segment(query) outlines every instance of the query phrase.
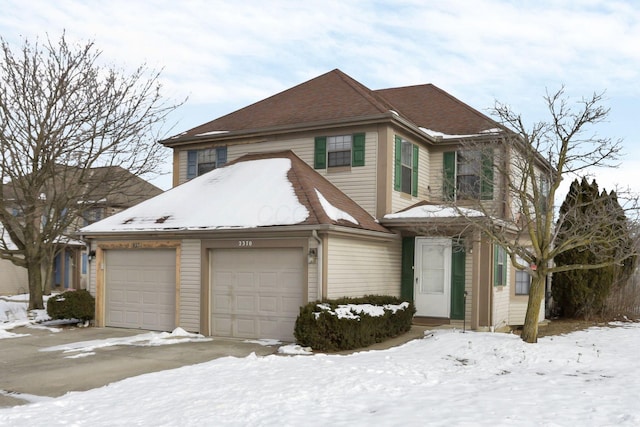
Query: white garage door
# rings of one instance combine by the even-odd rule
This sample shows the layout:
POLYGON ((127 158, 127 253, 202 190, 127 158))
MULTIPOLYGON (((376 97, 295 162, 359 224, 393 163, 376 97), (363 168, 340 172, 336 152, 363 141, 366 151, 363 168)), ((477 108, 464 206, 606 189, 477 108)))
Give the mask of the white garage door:
POLYGON ((105 269, 106 273, 105 281, 106 325, 116 327, 136 328, 161 331, 172 331, 175 327, 175 306, 176 254, 175 250, 166 250, 110 250, 106 251, 105 269))
POLYGON ((212 335, 245 338, 269 338, 292 342, 295 321, 299 313, 299 308, 303 303, 303 262, 304 258, 302 248, 279 248, 261 249, 216 249, 211 251, 212 307, 212 335))

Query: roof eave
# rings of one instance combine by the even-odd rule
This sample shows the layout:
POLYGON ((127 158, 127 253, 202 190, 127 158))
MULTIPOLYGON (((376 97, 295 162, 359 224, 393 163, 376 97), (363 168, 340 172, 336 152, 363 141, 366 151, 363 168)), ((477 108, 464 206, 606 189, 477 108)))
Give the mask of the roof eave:
POLYGON ((314 224, 310 225, 291 225, 271 226, 244 228, 239 227, 231 228, 223 228, 177 229, 155 230, 108 231, 84 232, 78 232, 79 238, 94 239, 108 238, 111 239, 127 239, 144 237, 147 238, 168 237, 177 238, 193 238, 194 235, 203 234, 213 234, 222 236, 243 233, 241 234, 250 233, 257 234, 279 232, 310 232, 314 230, 319 231, 339 231, 345 233, 374 237, 385 237, 390 238, 396 235, 390 231, 386 232, 331 224, 314 224))
POLYGON ((288 125, 283 125, 271 126, 262 128, 232 131, 210 135, 178 137, 161 140, 157 142, 168 147, 176 147, 189 144, 197 143, 218 142, 251 137, 255 138, 268 135, 294 133, 321 129, 359 125, 364 125, 388 121, 393 117, 398 117, 391 112, 384 113, 366 116, 335 119, 288 125))

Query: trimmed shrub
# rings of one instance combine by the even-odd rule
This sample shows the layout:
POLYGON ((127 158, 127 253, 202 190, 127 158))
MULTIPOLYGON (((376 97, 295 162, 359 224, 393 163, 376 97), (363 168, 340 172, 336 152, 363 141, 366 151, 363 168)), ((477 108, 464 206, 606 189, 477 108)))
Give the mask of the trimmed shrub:
POLYGON ((399 335, 408 331, 411 327, 412 320, 415 310, 413 303, 403 302, 398 298, 390 296, 373 295, 357 298, 345 298, 312 302, 300 308, 300 313, 296 321, 294 334, 297 344, 322 351, 349 350, 368 346, 399 335), (374 311, 381 315, 370 315, 374 311))
POLYGON ((76 319, 85 321, 94 319, 95 309, 95 299, 87 290, 77 290, 75 291, 68 291, 55 296, 50 297, 47 302, 47 312, 50 317, 54 319, 76 319))

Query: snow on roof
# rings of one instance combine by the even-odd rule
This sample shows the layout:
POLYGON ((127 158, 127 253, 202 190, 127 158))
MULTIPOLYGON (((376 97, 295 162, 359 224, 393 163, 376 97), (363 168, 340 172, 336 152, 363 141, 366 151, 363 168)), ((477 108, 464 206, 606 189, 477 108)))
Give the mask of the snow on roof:
POLYGON ((483 135, 498 133, 502 132, 502 130, 497 128, 488 129, 476 134, 458 135, 451 135, 441 132, 429 129, 423 127, 419 127, 420 130, 430 136, 435 138, 448 139, 454 139, 474 137, 478 136, 483 135))
POLYGON ((455 218, 463 216, 478 217, 485 216, 482 212, 476 210, 465 208, 456 208, 440 205, 432 205, 422 204, 400 212, 385 215, 383 219, 419 219, 442 218, 455 218))
POLYGON ((229 133, 229 131, 225 131, 218 130, 214 131, 213 131, 202 133, 195 135, 196 136, 205 136, 222 134, 229 133))
POLYGON ((269 158, 242 162, 214 170, 124 211, 81 229, 82 233, 132 231, 187 230, 202 229, 247 228, 266 226, 299 224, 305 221, 309 215, 308 210, 299 201, 287 176, 291 166, 291 160, 286 158, 269 158))
POLYGON ((323 209, 330 219, 334 221, 345 220, 355 224, 359 226, 359 222, 352 216, 346 212, 335 207, 323 196, 321 192, 315 189, 317 195, 323 209))

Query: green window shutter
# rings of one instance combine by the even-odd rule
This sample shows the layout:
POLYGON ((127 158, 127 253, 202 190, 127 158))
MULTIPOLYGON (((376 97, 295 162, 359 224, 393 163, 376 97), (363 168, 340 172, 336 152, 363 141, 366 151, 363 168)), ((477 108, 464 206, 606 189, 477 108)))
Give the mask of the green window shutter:
POLYGON ((353 140, 352 153, 352 166, 356 167, 365 165, 365 135, 366 134, 362 133, 352 135, 353 140))
POLYGON ((401 276, 401 298, 405 301, 414 301, 414 265, 415 243, 415 237, 404 237, 402 241, 401 276))
POLYGON ((451 319, 462 320, 464 319, 465 311, 464 301, 465 283, 465 268, 466 254, 463 241, 454 242, 452 252, 451 275, 451 304, 450 315, 451 319))
POLYGON ((412 159, 413 163, 412 168, 412 196, 418 196, 418 164, 419 148, 417 145, 413 145, 413 152, 412 159))
POLYGON ((402 156, 402 141, 399 136, 395 136, 395 156, 394 161, 395 159, 394 184, 394 190, 401 191, 402 171, 402 166, 401 162, 402 156))
POLYGON ((456 152, 443 152, 443 200, 454 200, 455 196, 455 174, 456 152))
POLYGON ((327 137, 315 137, 314 156, 314 169, 326 169, 326 143, 327 137))
POLYGON ((481 189, 481 200, 493 200, 494 175, 493 154, 493 149, 489 149, 482 152, 482 166, 481 189))
POLYGON ((495 244, 493 246, 494 251, 493 252, 493 256, 494 266, 493 270, 494 286, 499 286, 498 262, 498 258, 499 254, 498 253, 500 249, 499 245, 495 244))

